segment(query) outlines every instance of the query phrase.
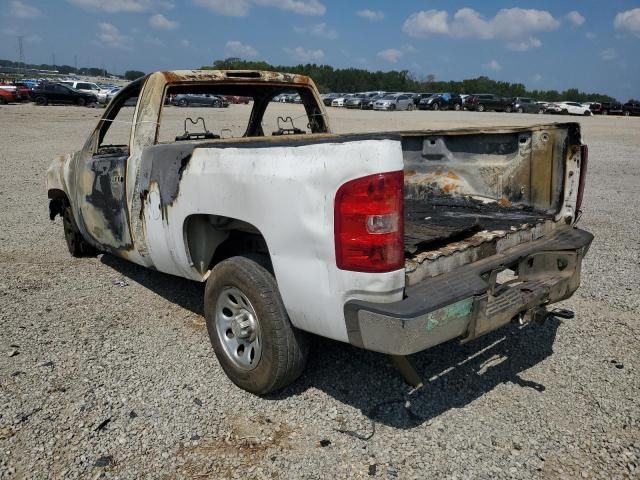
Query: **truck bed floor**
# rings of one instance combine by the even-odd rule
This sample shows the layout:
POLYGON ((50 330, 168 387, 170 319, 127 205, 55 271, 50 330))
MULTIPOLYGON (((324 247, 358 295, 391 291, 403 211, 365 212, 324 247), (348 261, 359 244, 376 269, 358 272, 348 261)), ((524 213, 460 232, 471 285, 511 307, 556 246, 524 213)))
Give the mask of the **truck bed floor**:
POLYGON ((470 197, 445 195, 432 195, 425 199, 405 199, 405 249, 408 254, 414 254, 418 252, 438 249, 451 242, 461 241, 481 231, 509 230, 513 227, 532 226, 553 218, 554 214, 527 207, 512 205, 503 205, 496 202, 486 203, 470 197))

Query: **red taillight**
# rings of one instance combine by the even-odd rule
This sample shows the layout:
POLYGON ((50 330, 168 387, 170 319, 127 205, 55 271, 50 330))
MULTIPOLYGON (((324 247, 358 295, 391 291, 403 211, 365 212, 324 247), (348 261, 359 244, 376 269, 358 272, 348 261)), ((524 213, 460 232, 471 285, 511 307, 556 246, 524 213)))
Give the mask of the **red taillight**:
POLYGON ((581 158, 580 167, 579 182, 577 198, 576 203, 576 212, 580 214, 582 204, 588 163, 588 145, 581 145, 581 158))
POLYGON ((398 171, 368 176, 350 181, 341 186, 336 193, 334 212, 334 225, 336 261, 338 269, 363 272, 387 272, 404 268, 404 175, 402 171, 398 171))

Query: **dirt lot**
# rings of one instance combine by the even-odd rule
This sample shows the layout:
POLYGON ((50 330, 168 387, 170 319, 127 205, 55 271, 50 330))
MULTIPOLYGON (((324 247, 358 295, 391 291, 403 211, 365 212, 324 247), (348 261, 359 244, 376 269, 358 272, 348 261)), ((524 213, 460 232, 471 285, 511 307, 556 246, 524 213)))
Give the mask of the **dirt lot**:
MULTIPOLYGON (((44 173, 53 156, 80 148, 102 111, 77 107, 1 106, 0 110, 0 205, 0 478, 497 478, 640 478, 640 213, 640 118, 580 118, 591 154, 582 226, 597 236, 583 267, 583 286, 564 306, 576 311, 574 320, 552 320, 540 327, 509 327, 463 347, 448 344, 414 356, 415 365, 427 381, 424 390, 409 397, 407 388, 383 356, 318 338, 304 378, 277 395, 263 400, 243 392, 226 379, 213 354, 202 319, 201 285, 145 270, 107 255, 92 259, 72 259, 67 252, 60 219, 49 222, 44 173)), ((453 112, 366 112, 331 109, 329 117, 336 132, 531 123, 560 119, 535 115, 453 112)), ((232 106, 227 112, 234 121, 210 121, 213 131, 245 117, 249 106, 232 106)), ((180 129, 184 111, 173 107, 164 119, 180 129)), ((295 113, 291 106, 276 105, 275 113, 295 113)))

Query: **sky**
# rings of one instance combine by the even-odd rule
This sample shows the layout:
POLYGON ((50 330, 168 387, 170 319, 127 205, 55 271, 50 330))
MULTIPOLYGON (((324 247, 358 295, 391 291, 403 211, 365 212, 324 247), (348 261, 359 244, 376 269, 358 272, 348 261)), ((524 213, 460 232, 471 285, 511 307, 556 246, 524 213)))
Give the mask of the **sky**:
POLYGON ((0 58, 19 60, 18 36, 22 36, 24 61, 28 63, 51 63, 84 66, 103 67, 116 74, 133 69, 145 71, 196 68, 230 56, 266 61, 272 64, 325 63, 339 68, 354 67, 375 70, 408 70, 421 79, 431 73, 439 80, 459 80, 485 75, 498 80, 523 83, 530 89, 563 89, 575 87, 585 91, 609 94, 621 100, 640 97, 640 0, 547 0, 515 2, 511 0, 395 0, 0 0, 0 58))

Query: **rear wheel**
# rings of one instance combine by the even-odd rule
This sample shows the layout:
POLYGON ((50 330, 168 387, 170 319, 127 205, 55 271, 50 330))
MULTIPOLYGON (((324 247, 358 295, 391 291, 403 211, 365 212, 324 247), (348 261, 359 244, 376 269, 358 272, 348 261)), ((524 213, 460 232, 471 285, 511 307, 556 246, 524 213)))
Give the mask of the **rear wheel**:
POLYGON ((511 106, 507 106, 505 110, 506 113, 510 113, 512 112, 512 108, 511 106))
POLYGON ((79 230, 75 221, 71 207, 67 205, 64 210, 62 215, 65 238, 70 254, 75 257, 82 257, 93 256, 97 253, 96 249, 85 240, 79 230))
POLYGON ((43 106, 48 104, 48 99, 47 101, 46 97, 41 96, 37 96, 36 98, 35 96, 34 102, 38 105, 43 106))
POLYGON ((456 103, 455 105, 454 103, 454 110, 457 111, 461 110, 461 105, 456 103))
POLYGON ((522 107, 520 107, 517 109, 517 113, 524 113, 524 111, 522 107))
POLYGON ((625 116, 630 116, 630 111, 626 110, 623 112, 624 117, 625 116))
POLYGON ((268 268, 268 259, 264 257, 231 257, 215 266, 206 284, 204 301, 206 322, 209 336, 219 363, 229 378, 239 387, 254 394, 263 395, 288 385, 301 375, 306 364, 309 348, 308 335, 292 326, 280 295, 275 278, 268 268))
POLYGON ((440 107, 438 103, 434 103, 432 107, 432 108, 434 111, 438 111, 440 108, 440 107))
POLYGON ((481 104, 477 107, 477 110, 480 112, 484 112, 485 110, 485 106, 481 104))
POLYGON ((185 99, 181 99, 180 101, 179 99, 178 105, 182 107, 187 107, 188 105, 188 101, 185 99))
POLYGON ((76 100, 76 104, 79 106, 85 106, 86 102, 87 101, 83 98, 81 97, 76 100))
POLYGON ((585 116, 591 116, 592 112, 591 114, 591 111, 587 110, 585 110, 583 114, 585 116))

